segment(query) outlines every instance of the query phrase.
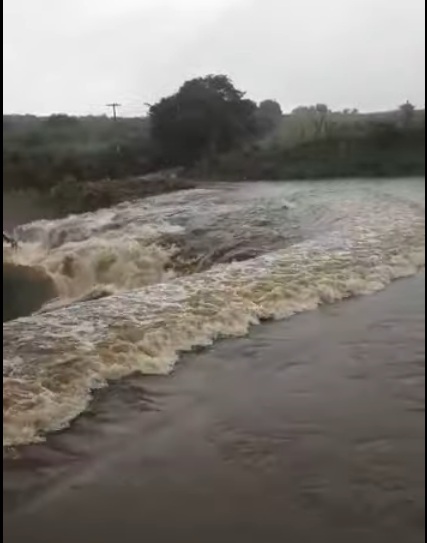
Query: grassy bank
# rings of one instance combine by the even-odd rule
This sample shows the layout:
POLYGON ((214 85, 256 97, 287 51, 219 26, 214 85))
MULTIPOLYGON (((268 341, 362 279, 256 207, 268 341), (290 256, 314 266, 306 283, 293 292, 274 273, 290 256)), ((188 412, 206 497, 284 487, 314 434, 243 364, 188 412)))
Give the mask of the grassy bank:
POLYGON ((59 183, 49 191, 39 191, 30 189, 17 191, 8 191, 3 194, 3 227, 11 232, 18 225, 40 219, 55 219, 71 214, 83 213, 113 206, 125 201, 131 201, 174 191, 190 189, 197 184, 193 181, 188 179, 160 178, 156 177, 152 179, 140 178, 133 178, 84 182, 69 178, 59 183))
POLYGON ((317 141, 302 143, 293 147, 285 147, 275 144, 265 146, 259 145, 236 151, 199 164, 193 171, 193 176, 210 179, 245 180, 314 179, 325 178, 374 177, 400 177, 425 175, 425 128, 410 130, 389 130, 379 131, 363 137, 341 137, 333 136, 317 141))

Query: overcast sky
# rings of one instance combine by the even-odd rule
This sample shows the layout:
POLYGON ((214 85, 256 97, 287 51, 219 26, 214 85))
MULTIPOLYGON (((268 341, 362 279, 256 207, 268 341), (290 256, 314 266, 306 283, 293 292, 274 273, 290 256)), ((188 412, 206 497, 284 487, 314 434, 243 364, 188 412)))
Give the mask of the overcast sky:
POLYGON ((276 98, 286 111, 298 105, 324 102, 334 108, 357 107, 363 110, 389 109, 408 99, 423 107, 425 98, 425 0, 3 0, 3 37, 4 113, 106 113, 106 102, 117 101, 124 105, 120 112, 125 115, 144 114, 144 102, 152 102, 174 91, 188 78, 209 73, 225 73, 253 99, 276 98))

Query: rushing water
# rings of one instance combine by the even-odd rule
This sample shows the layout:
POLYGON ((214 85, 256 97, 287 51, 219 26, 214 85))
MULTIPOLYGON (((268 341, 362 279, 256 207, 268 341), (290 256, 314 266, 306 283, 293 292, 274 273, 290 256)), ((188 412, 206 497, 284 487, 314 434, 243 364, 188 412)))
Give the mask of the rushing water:
POLYGON ((269 183, 226 185, 172 194, 58 221, 40 221, 16 229, 22 244, 18 253, 4 248, 4 259, 12 266, 26 266, 52 281, 57 299, 49 301, 34 315, 3 324, 4 446, 40 441, 46 433, 61 429, 86 410, 94 390, 136 372, 144 374, 169 374, 182 351, 209 344, 217 338, 246 335, 249 327, 264 319, 281 319, 347 297, 378 292, 395 279, 416 274, 425 265, 425 203, 424 180, 269 183))

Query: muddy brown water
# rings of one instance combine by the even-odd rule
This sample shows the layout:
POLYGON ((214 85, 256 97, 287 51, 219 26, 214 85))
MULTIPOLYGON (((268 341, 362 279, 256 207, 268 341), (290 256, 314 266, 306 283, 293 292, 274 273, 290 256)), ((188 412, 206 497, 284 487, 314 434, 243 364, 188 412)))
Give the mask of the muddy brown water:
POLYGON ((152 543, 224 542, 237 543, 279 542, 422 543, 424 532, 424 405, 424 276, 397 282, 379 294, 341 303, 290 320, 258 326, 249 337, 221 342, 205 352, 188 355, 171 377, 132 378, 98 395, 89 414, 77 421, 69 431, 51 437, 45 444, 27 448, 22 459, 4 462, 4 537, 9 543, 134 543, 145 541, 152 543))
POLYGON ((2 253, 15 269, 37 270, 52 282, 60 297, 42 313, 3 324, 4 537, 10 543, 137 543, 260 542, 419 543, 424 537, 425 305, 425 182, 421 179, 406 180, 233 184, 167 195, 67 219, 43 221, 17 228, 22 249, 2 253))

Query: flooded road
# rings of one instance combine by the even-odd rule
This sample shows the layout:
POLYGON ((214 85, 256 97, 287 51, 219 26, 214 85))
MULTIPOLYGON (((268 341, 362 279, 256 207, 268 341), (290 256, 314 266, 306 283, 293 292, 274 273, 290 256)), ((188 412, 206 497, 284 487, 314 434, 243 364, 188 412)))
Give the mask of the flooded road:
POLYGON ((425 217, 425 180, 406 180, 231 184, 170 194, 62 220, 46 220, 19 227, 20 251, 2 250, 13 285, 17 269, 50 283, 54 292, 35 309, 31 289, 40 297, 39 286, 27 282, 30 315, 3 324, 3 411, 4 533, 7 543, 127 543, 260 542, 419 543, 424 536, 425 217))
POLYGON ((89 415, 78 420, 69 431, 51 437, 46 444, 29 447, 21 460, 6 461, 4 487, 5 509, 5 540, 9 543, 138 543, 143 540, 151 543, 224 542, 241 543, 318 542, 345 543, 422 543, 424 532, 424 366, 424 276, 397 282, 379 294, 333 305, 280 322, 255 327, 248 338, 222 341, 207 351, 186 356, 174 374, 168 377, 132 378, 97 395, 89 415))

